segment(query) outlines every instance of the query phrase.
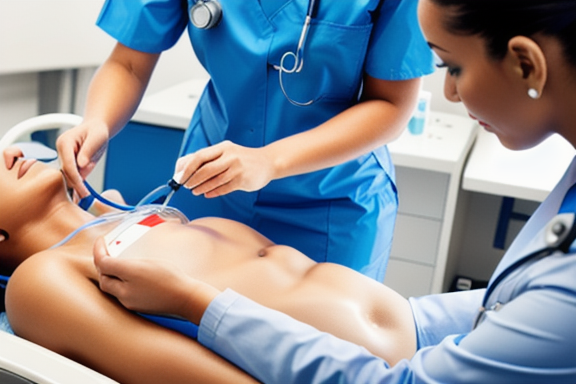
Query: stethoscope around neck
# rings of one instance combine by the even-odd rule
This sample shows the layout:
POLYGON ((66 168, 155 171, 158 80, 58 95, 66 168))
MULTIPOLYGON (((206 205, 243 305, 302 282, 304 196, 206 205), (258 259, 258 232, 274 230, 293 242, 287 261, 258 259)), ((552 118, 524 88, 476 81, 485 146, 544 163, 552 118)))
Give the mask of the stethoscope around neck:
POLYGON ((477 327, 488 311, 498 311, 504 304, 498 301, 488 307, 488 302, 491 296, 502 281, 528 263, 542 259, 559 251, 565 254, 569 253, 572 245, 576 240, 576 183, 567 192, 558 213, 553 219, 549 221, 544 230, 544 246, 517 260, 506 268, 491 282, 486 291, 478 314, 475 319, 473 328, 477 327))
MULTIPOLYGON (((304 50, 312 19, 316 17, 318 6, 320 0, 309 0, 308 7, 306 15, 295 52, 288 51, 283 54, 278 65, 274 65, 274 69, 278 71, 280 87, 285 97, 291 104, 302 107, 312 105, 315 100, 311 100, 304 102, 297 101, 290 97, 285 88, 284 83, 283 74, 291 74, 298 73, 302 70, 304 63, 304 50)), ((218 24, 222 16, 222 8, 220 4, 217 0, 197 0, 194 5, 190 8, 189 17, 192 24, 199 29, 208 29, 212 28, 218 24)))

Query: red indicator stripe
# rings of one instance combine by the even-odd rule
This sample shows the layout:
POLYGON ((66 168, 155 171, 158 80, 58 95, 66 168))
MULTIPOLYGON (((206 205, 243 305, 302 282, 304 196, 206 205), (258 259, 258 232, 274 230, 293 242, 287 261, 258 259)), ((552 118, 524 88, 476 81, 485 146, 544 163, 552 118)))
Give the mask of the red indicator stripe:
POLYGON ((153 214, 140 221, 138 224, 150 227, 153 227, 157 225, 165 222, 166 221, 156 214, 153 214))

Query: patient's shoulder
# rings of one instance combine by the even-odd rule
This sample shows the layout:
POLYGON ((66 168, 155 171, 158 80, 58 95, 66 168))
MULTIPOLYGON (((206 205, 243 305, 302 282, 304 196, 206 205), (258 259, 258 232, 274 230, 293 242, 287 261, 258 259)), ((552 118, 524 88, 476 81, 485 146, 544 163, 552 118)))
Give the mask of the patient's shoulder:
POLYGON ((64 263, 54 255, 52 251, 43 251, 28 258, 17 267, 10 279, 7 290, 7 299, 15 295, 25 294, 27 289, 35 288, 36 283, 41 284, 45 280, 49 279, 49 276, 55 268, 61 268, 64 263))
POLYGON ((28 258, 18 266, 12 275, 9 281, 7 295, 12 295, 18 293, 22 290, 31 289, 37 286, 41 286, 44 284, 50 284, 56 281, 71 277, 70 274, 77 273, 77 267, 73 261, 74 259, 63 253, 60 253, 54 250, 47 250, 36 254, 28 258))
POLYGON ((9 282, 6 293, 6 310, 11 325, 16 333, 23 337, 37 342, 45 336, 48 324, 56 324, 59 317, 65 316, 70 312, 74 311, 74 306, 70 305, 74 298, 86 301, 89 297, 85 295, 85 289, 81 287, 86 284, 88 280, 71 258, 47 251, 35 255, 29 258, 16 269, 9 282))

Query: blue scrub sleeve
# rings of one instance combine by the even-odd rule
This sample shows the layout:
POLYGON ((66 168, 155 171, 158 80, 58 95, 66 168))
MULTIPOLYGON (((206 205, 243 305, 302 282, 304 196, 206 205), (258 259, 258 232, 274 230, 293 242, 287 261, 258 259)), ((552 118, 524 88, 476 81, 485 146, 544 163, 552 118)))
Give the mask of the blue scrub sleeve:
POLYGON ((97 21, 98 26, 122 44, 133 49, 149 53, 159 53, 173 46, 181 36, 188 22, 186 2, 169 0, 106 0, 97 21))
POLYGON ((373 77, 386 80, 406 80, 430 74, 435 70, 432 53, 421 31, 417 17, 417 0, 385 0, 381 8, 380 15, 374 27, 366 59, 365 72, 373 77))
POLYGON ((429 295, 409 299, 417 330, 418 349, 423 347, 437 345, 448 335, 469 333, 473 327, 473 321, 481 306, 483 297, 485 293, 485 289, 478 289, 476 290, 429 295))
MULTIPOLYGON (((410 361, 404 360, 390 368, 385 361, 370 354, 366 349, 324 333, 282 314, 259 305, 231 291, 224 292, 210 305, 201 322, 198 340, 204 345, 236 364, 259 380, 268 383, 400 383, 570 383, 576 382, 576 338, 571 319, 576 318, 576 307, 573 296, 559 291, 542 289, 528 291, 506 305, 498 312, 489 313, 488 318, 474 331, 468 334, 447 336, 439 345, 421 348, 410 361), (558 313, 554 321, 550 322, 550 313, 558 313), (534 316, 534 308, 543 316, 534 316)), ((464 295, 451 298, 453 305, 458 305, 455 298, 470 299, 464 295)))

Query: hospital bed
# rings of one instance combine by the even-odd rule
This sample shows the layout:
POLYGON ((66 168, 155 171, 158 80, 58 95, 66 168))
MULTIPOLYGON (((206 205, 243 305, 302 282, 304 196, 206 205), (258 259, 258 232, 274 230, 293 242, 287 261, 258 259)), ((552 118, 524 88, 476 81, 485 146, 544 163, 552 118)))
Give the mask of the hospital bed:
MULTIPOLYGON (((118 383, 84 366, 40 346, 6 332, 0 330, 0 384, 111 384, 118 383)), ((82 121, 82 117, 71 114, 62 114, 58 113, 37 116, 24 121, 11 128, 0 140, 0 151, 23 138, 27 140, 31 132, 56 129, 65 129, 78 124, 82 121)))
POLYGON ((41 131, 57 129, 65 129, 77 125, 82 121, 82 117, 77 115, 64 113, 51 113, 30 118, 21 122, 13 127, 0 138, 0 151, 3 151, 7 147, 24 138, 27 138, 31 133, 41 131))
POLYGON ((6 332, 0 331, 0 383, 6 384, 118 384, 118 383, 100 374, 51 351, 6 332))

